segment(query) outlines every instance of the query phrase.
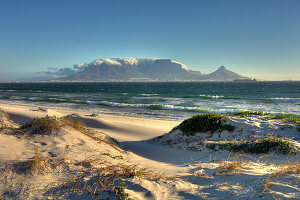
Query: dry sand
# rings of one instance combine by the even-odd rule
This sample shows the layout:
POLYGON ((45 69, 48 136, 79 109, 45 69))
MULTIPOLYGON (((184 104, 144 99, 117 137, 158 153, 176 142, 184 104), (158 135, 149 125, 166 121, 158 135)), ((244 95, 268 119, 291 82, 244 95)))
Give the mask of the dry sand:
MULTIPOLYGON (((1 178, 0 187, 1 199, 94 199, 105 198, 116 199, 115 189, 111 188, 112 193, 103 191, 96 195, 90 194, 101 188, 89 185, 99 174, 99 169, 110 166, 132 167, 136 170, 133 174, 122 178, 127 188, 123 191, 131 198, 138 199, 271 199, 300 199, 300 183, 299 174, 295 171, 282 175, 275 175, 277 171, 285 168, 289 162, 299 161, 299 155, 284 155, 272 153, 266 154, 254 154, 238 155, 225 151, 214 151, 206 149, 199 151, 191 151, 185 150, 187 146, 182 138, 180 143, 175 133, 167 134, 180 122, 107 115, 93 115, 89 113, 74 112, 67 110, 55 110, 51 109, 0 104, 0 108, 9 114, 10 119, 17 124, 23 124, 36 117, 53 116, 60 117, 71 114, 75 117, 82 119, 86 125, 93 133, 92 137, 70 127, 65 127, 56 131, 52 134, 36 135, 25 137, 9 134, 0 133, 0 148, 1 178), (21 163, 28 163, 35 156, 37 151, 41 157, 48 158, 47 162, 52 160, 60 160, 61 164, 52 165, 41 173, 28 174, 22 171, 21 163), (228 173, 219 174, 222 164, 233 163, 238 163, 238 167, 228 173), (167 140, 177 141, 178 146, 172 143, 168 146, 166 140, 154 143, 151 139, 166 134, 167 140), (109 137, 116 138, 118 145, 109 144, 115 141, 109 137), (17 166, 21 169, 15 168, 6 166, 17 166), (139 174, 140 168, 144 171, 139 174)), ((276 128, 280 123, 274 121, 267 123, 257 118, 242 119, 234 118, 231 122, 245 131, 241 137, 247 137, 252 135, 279 134, 276 128)), ((285 137, 292 138, 298 145, 299 137, 297 130, 286 129, 280 130, 280 134, 285 137)), ((223 139, 230 140, 237 137, 226 133, 223 139)), ((196 138, 192 139, 197 142, 196 138)))

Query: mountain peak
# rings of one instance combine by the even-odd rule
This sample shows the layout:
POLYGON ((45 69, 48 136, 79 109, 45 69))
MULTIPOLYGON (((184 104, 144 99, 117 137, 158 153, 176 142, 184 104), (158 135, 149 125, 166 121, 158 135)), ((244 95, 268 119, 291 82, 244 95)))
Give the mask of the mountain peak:
POLYGON ((220 80, 231 81, 235 79, 244 78, 244 76, 242 76, 236 73, 226 69, 224 66, 219 67, 216 71, 215 71, 211 73, 206 76, 208 78, 206 79, 213 80, 220 80))
POLYGON ((221 71, 223 71, 227 69, 223 66, 221 66, 216 70, 221 71))

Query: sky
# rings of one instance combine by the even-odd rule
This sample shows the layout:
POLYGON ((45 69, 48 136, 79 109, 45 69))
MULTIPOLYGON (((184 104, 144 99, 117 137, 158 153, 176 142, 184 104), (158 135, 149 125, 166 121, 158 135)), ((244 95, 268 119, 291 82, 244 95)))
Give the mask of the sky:
POLYGON ((89 63, 98 58, 135 57, 144 58, 169 58, 183 63, 193 69, 200 70, 203 74, 212 72, 222 65, 228 69, 243 75, 265 80, 300 80, 300 0, 155 0, 0 0, 0 81, 24 80, 35 75, 35 72, 44 71, 50 68, 65 68, 81 62, 89 63))

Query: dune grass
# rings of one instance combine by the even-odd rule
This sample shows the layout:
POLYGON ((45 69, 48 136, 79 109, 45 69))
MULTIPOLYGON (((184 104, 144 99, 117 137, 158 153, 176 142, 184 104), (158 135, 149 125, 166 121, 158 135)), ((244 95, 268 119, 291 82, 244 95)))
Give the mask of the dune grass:
POLYGON ((3 118, 8 118, 8 114, 4 111, 1 109, 0 110, 0 120, 3 118))
POLYGON ((234 126, 231 125, 225 122, 228 117, 228 115, 224 114, 226 115, 215 113, 207 113, 205 114, 199 114, 195 115, 190 118, 185 120, 180 124, 176 127, 176 129, 180 129, 183 133, 183 134, 188 136, 193 135, 195 135, 195 133, 206 132, 215 133, 213 132, 227 130, 231 132, 234 130, 234 126))
POLYGON ((32 135, 36 135, 41 134, 39 135, 51 134, 60 129, 66 127, 70 127, 76 130, 101 144, 102 142, 107 144, 111 146, 113 148, 119 151, 121 150, 117 147, 117 141, 110 137, 106 135, 105 133, 101 132, 101 135, 105 134, 105 137, 104 138, 99 136, 95 134, 95 131, 92 131, 86 127, 84 123, 80 118, 72 116, 73 115, 66 115, 68 116, 60 117, 61 118, 47 116, 45 117, 32 119, 31 121, 25 124, 15 131, 15 134, 20 135, 21 135, 21 139, 32 135))
POLYGON ((69 126, 81 132, 85 132, 86 130, 84 123, 79 119, 75 118, 70 115, 60 118, 52 117, 48 116, 40 118, 35 118, 33 119, 29 122, 20 127, 21 130, 27 129, 30 134, 41 134, 50 133, 54 131, 64 127, 69 126))
POLYGON ((256 154, 274 152, 281 154, 297 153, 300 150, 292 143, 282 138, 278 138, 274 137, 272 138, 266 138, 258 139, 251 141, 233 141, 229 142, 225 141, 221 142, 216 142, 208 143, 207 142, 206 147, 212 150, 216 150, 217 148, 221 150, 227 150, 233 152, 240 152, 245 153, 256 154))
POLYGON ((5 121, 6 120, 8 119, 8 114, 2 110, 0 108, 0 130, 2 128, 6 128, 5 121))
POLYGON ((299 161, 295 163, 291 163, 279 165, 279 168, 273 173, 276 175, 293 174, 298 174, 299 176, 300 172, 300 163, 299 161))
MULTIPOLYGON (((74 163, 62 158, 56 159, 48 157, 43 157, 39 152, 37 148, 34 157, 28 161, 24 162, 15 162, 6 165, 4 171, 0 171, 5 180, 7 185, 9 185, 12 177, 26 180, 29 177, 35 176, 37 177, 46 176, 56 176, 62 180, 61 185, 54 189, 58 196, 61 191, 63 194, 66 189, 72 193, 85 194, 83 195, 91 194, 93 199, 104 194, 110 195, 115 195, 116 199, 123 200, 132 200, 128 193, 125 192, 126 186, 124 182, 128 178, 137 177, 148 180, 161 180, 163 177, 146 169, 141 169, 134 165, 118 164, 111 164, 101 160, 95 160, 87 159, 80 162, 76 162, 74 163), (95 162, 96 165, 92 164, 95 162)), ((13 192, 19 188, 9 187, 7 191, 13 192)), ((24 192, 29 191, 28 187, 23 186, 24 192)))
POLYGON ((219 167, 215 173, 214 171, 214 175, 230 174, 237 173, 238 173, 243 169, 247 168, 246 166, 246 162, 245 162, 240 159, 240 155, 235 155, 234 157, 230 157, 230 156, 225 160, 221 161, 219 167))
POLYGON ((32 160, 29 161, 26 166, 27 170, 31 172, 33 174, 38 173, 42 173, 46 172, 52 160, 51 158, 47 157, 42 157, 39 153, 37 147, 35 150, 35 155, 32 160))
POLYGON ((262 188, 263 186, 262 192, 265 193, 270 191, 271 190, 270 187, 271 186, 274 184, 272 183, 270 177, 267 176, 265 177, 261 180, 262 188))
POLYGON ((9 115, 4 111, 0 109, 0 128, 1 134, 9 134, 11 130, 15 129, 16 128, 20 126, 16 124, 11 120, 9 119, 9 115))
POLYGON ((116 165, 103 163, 103 166, 97 169, 78 172, 77 174, 66 183, 66 187, 69 188, 76 189, 77 192, 90 194, 94 196, 100 195, 104 193, 115 194, 117 199, 122 200, 130 200, 129 194, 125 192, 126 186, 124 181, 128 178, 136 177, 147 180, 159 180, 163 179, 163 177, 150 171, 146 169, 139 169, 134 165, 130 165, 118 164, 116 165), (92 178, 89 178, 87 182, 85 177, 89 177, 92 176, 92 178))
POLYGON ((266 115, 270 115, 269 113, 265 113, 262 111, 239 111, 233 114, 241 117, 247 117, 249 115, 260 115, 258 116, 266 115))

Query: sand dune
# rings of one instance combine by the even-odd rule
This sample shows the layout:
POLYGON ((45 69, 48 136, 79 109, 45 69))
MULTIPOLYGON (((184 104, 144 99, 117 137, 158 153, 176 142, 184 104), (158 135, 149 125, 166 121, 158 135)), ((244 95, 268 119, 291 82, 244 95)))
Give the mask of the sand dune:
MULTIPOLYGON (((115 187, 108 188, 113 193, 103 192, 96 196, 89 192, 89 188, 96 191, 102 188, 98 185, 92 185, 93 180, 99 179, 99 169, 102 174, 109 173, 110 178, 119 173, 127 188, 122 191, 135 199, 265 199, 279 198, 284 199, 300 199, 299 180, 299 172, 295 171, 296 167, 292 161, 299 161, 298 154, 283 155, 274 153, 240 155, 223 150, 217 151, 206 149, 199 151, 191 151, 178 149, 186 146, 182 144, 170 146, 173 142, 160 143, 153 143, 153 138, 164 135, 172 130, 179 122, 105 115, 93 116, 89 113, 75 113, 69 110, 55 110, 44 108, 40 108, 6 105, 1 104, 0 109, 4 110, 15 123, 24 124, 34 118, 50 116, 59 118, 66 115, 71 115, 76 119, 81 119, 89 129, 87 133, 67 126, 54 131, 43 134, 34 134, 26 136, 18 134, 0 134, 0 159, 2 176, 0 186, 0 190, 4 199, 92 199, 101 197, 114 199, 118 198, 115 187), (36 155, 37 151, 44 160, 46 166, 39 166, 45 171, 28 175, 24 170, 36 155), (277 172, 291 166, 292 171, 282 175, 277 172), (224 171, 227 164, 236 163, 235 169, 224 171), (131 171, 130 175, 124 175, 124 169, 131 171), (116 144, 110 137, 114 138, 120 143, 116 144), (280 160, 281 164, 275 163, 280 160), (14 165, 20 167, 15 169, 14 165)), ((253 119, 237 119, 233 123, 240 123, 244 129, 267 127, 266 123, 253 119)), ((293 137, 296 130, 287 129, 281 131, 282 136, 293 137)), ((167 134, 168 139, 177 140, 172 135, 167 134)), ((228 135, 222 139, 228 139, 232 136, 228 135)), ((278 125, 273 121, 273 126, 278 125)))

